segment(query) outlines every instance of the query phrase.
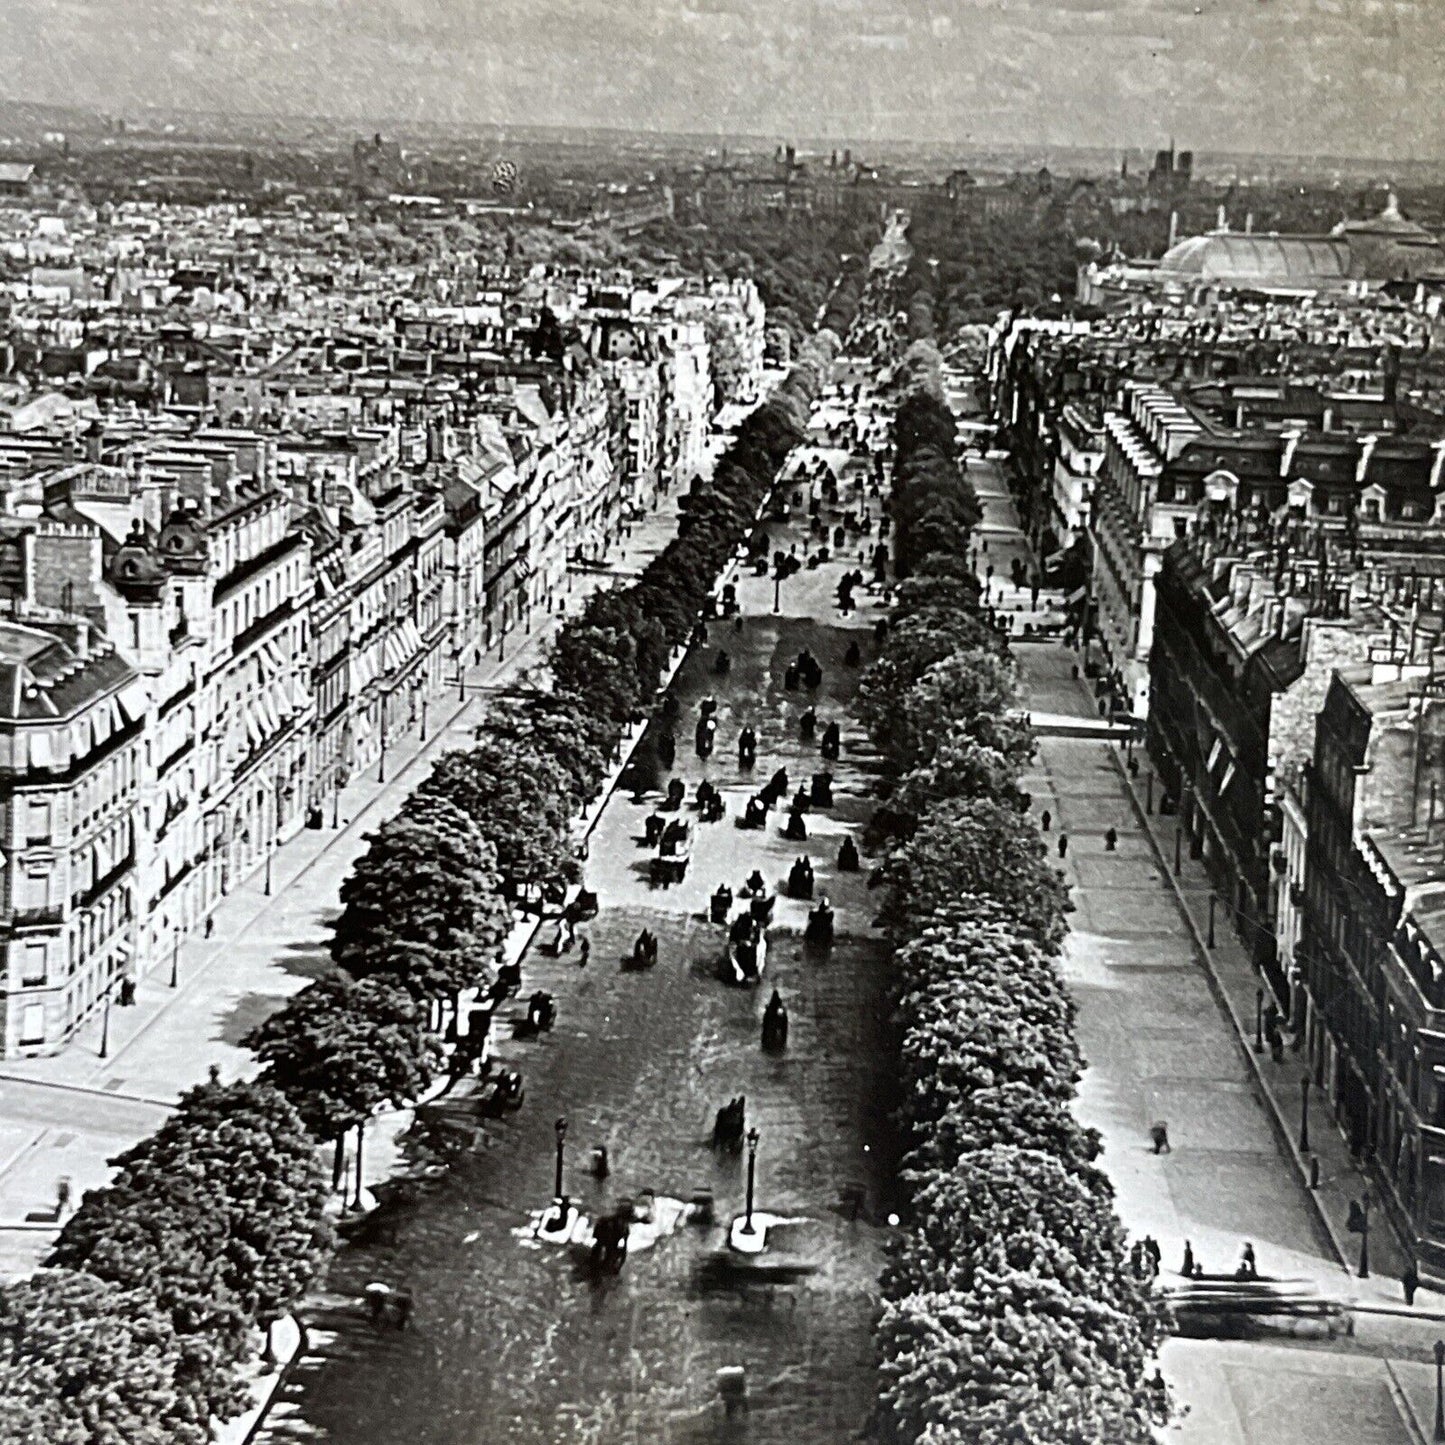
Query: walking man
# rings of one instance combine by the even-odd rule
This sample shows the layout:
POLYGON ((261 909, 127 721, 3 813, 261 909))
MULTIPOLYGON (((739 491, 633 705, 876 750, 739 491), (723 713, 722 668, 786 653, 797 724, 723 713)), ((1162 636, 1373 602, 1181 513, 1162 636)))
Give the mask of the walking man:
POLYGON ((1050 810, 1044 809, 1041 815, 1041 830, 1046 833, 1050 830, 1052 819, 1050 810))
POLYGON ((1172 1152, 1167 1129, 1167 1124, 1163 1121, 1158 1121, 1150 1128, 1150 1135, 1155 1155, 1172 1152))
POLYGON ((1062 859, 1066 857, 1068 845, 1068 838, 1067 834, 1061 832, 1058 839, 1057 849, 1059 858, 1062 859))
POLYGON ((579 967, 584 967, 588 964, 590 953, 590 940, 587 936, 583 936, 580 943, 579 956, 579 967))
POLYGON ((1407 1306, 1413 1306, 1414 1297, 1419 1285, 1419 1277, 1416 1263, 1413 1257, 1408 1260, 1402 1275, 1402 1285, 1407 1306))
POLYGON ((1106 831, 1104 838, 1105 850, 1111 852, 1116 850, 1118 835, 1116 829, 1111 826, 1106 831))

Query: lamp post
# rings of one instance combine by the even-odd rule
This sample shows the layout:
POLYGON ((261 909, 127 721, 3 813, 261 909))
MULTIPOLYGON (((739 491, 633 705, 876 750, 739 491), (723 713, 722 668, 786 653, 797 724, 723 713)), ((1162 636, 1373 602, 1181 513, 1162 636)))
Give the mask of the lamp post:
POLYGON ((178 970, 180 946, 180 936, 177 932, 173 946, 169 987, 175 989, 178 985, 178 970))
POLYGON ((1216 948, 1216 905, 1217 901, 1216 894, 1211 890, 1208 902, 1208 913, 1207 946, 1211 948, 1216 948))
POLYGON ((554 1126, 556 1141, 555 1166, 554 1197, 560 1200, 563 1196, 563 1181, 564 1147, 567 1125, 565 1118, 558 1118, 554 1126))
POLYGON ((1369 1213, 1371 1201, 1368 1188, 1362 1193, 1361 1204, 1361 1241, 1358 1274, 1361 1279, 1369 1278, 1369 1213))
POLYGON ((1182 826, 1176 823, 1176 828, 1174 848, 1174 873, 1176 878, 1181 875, 1182 867, 1182 826))
POLYGON ((386 779, 386 750, 387 746, 386 705, 387 698, 383 694, 380 736, 380 746, 377 782, 384 785, 386 779))
POLYGON ((268 851, 265 862, 264 896, 271 897, 273 890, 273 862, 274 850, 268 851))
POLYGON ((424 695, 421 701, 421 712, 420 741, 424 743, 427 739, 428 725, 428 711, 429 701, 424 695))
POLYGON ((774 579, 774 590, 773 613, 777 615, 780 611, 780 586, 782 578, 780 569, 775 568, 774 579))
POLYGON ((748 1130, 746 1141, 748 1153, 745 1216, 742 1232, 749 1234, 754 1232, 753 1218, 756 1156, 760 1135, 756 1126, 748 1130))
POLYGON ((1433 1437, 1433 1442, 1445 1442, 1445 1379, 1442 1379, 1442 1371, 1445 1371, 1445 1340, 1437 1340, 1433 1348, 1436 1367, 1436 1401, 1433 1437))
POLYGON ((1152 770, 1146 774, 1146 813, 1152 815, 1154 811, 1153 800, 1153 782, 1154 782, 1152 770))
POLYGON ((111 995, 108 990, 103 999, 102 1033, 99 1051, 99 1058, 103 1060, 108 1058, 109 1048, 110 1017, 111 1005, 111 995))
POLYGON ((1253 1046, 1254 1051, 1259 1054, 1263 1049, 1263 1038, 1262 1021, 1264 993, 1263 988, 1256 988, 1256 1007, 1255 1036, 1253 1046))
POLYGON ((1309 1133, 1309 1100, 1310 1080, 1307 1073, 1301 1076, 1301 1118, 1299 1142, 1300 1153, 1306 1153, 1310 1150, 1309 1133))

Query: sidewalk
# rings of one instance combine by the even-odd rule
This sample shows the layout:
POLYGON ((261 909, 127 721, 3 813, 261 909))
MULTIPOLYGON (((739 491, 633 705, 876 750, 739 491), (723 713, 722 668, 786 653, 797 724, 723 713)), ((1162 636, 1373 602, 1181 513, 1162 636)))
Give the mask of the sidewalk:
MULTIPOLYGON (((1308 1150, 1301 1149, 1302 1081, 1308 1078, 1308 1063, 1296 1039, 1277 1065, 1256 1037, 1257 1008, 1273 996, 1229 922, 1227 908, 1215 905, 1214 946, 1209 946, 1211 886, 1202 862, 1190 858, 1187 845, 1179 850, 1180 872, 1173 871, 1174 829, 1169 820, 1147 811, 1149 765, 1142 758, 1139 778, 1130 778, 1121 748, 1108 751, 1190 932, 1196 954, 1270 1112, 1283 1152, 1311 1203, 1343 1271, 1351 1277, 1342 1288, 1360 1301, 1404 1307, 1400 1278, 1408 1258, 1383 1207, 1370 1210, 1369 1279, 1358 1278, 1361 1239, 1346 1230, 1350 1202, 1362 1198, 1371 1181, 1354 1162, 1343 1134, 1332 1117, 1326 1093, 1309 1082, 1308 1150), (1318 1160, 1319 1184, 1311 1190, 1308 1184, 1312 1160, 1318 1160)), ((1414 1311, 1445 1319, 1445 1294, 1421 1288, 1414 1311)))
MULTIPOLYGON (((216 906, 212 937, 192 936, 170 962, 160 962, 138 985, 135 1007, 110 1009, 108 1029, 103 1015, 93 1018, 58 1056, 0 1064, 0 1276, 25 1272, 42 1256, 57 1225, 26 1219, 53 1206, 57 1179, 70 1178, 75 1198, 109 1179, 109 1159, 157 1126, 180 1091, 201 1079, 214 1064, 228 1080, 252 1072, 253 1057, 238 1044, 247 1031, 327 967, 326 945, 341 886, 371 829, 398 809, 437 755, 467 744, 486 714, 491 694, 538 666, 562 616, 539 617, 530 634, 518 628, 465 675, 465 701, 453 690, 430 700, 427 735, 411 734, 388 746, 384 782, 374 766, 342 790, 339 806, 340 829, 303 830, 272 856, 268 896, 264 863, 216 906)), ((633 526, 608 569, 570 573, 567 611, 572 614, 589 595, 637 571, 675 535, 678 493, 675 487, 646 520, 633 526)), ((387 1162, 383 1147, 368 1173, 377 1178, 387 1162)), ((380 1120, 378 1144, 388 1131, 380 1120)))

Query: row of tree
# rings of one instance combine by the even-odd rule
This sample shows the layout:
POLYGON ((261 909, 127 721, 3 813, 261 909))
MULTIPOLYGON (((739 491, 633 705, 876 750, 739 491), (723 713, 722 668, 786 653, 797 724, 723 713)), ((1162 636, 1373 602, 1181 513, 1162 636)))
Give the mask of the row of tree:
POLYGON ((336 968, 295 995, 245 1038, 263 1067, 256 1080, 224 1084, 216 1076, 185 1094, 161 1129, 114 1160, 114 1181, 89 1193, 62 1230, 44 1271, 0 1293, 0 1438, 21 1445, 74 1445, 155 1440, 197 1445, 209 1438, 212 1419, 231 1418, 247 1406, 244 1371, 261 1332, 295 1306, 329 1256, 328 1188, 317 1145, 335 1144, 331 1188, 340 1184, 344 1138, 384 1106, 402 1107, 424 1094, 445 1062, 434 1025, 465 990, 488 986, 518 905, 535 904, 574 877, 569 821, 600 786, 626 726, 644 714, 673 650, 684 642, 717 576, 744 538, 788 451, 797 443, 837 347, 836 337, 823 332, 805 344, 795 368, 770 400, 745 420, 709 482, 694 486, 677 536, 632 587, 598 595, 562 629, 552 651, 555 691, 503 707, 489 718, 473 747, 446 755, 393 817, 373 832, 346 882, 330 948, 336 968))
POLYGON ((1069 907, 1066 886, 1049 863, 1019 778, 1034 749, 1006 640, 982 616, 977 583, 965 562, 980 509, 957 459, 953 425, 928 357, 920 355, 898 409, 895 438, 896 564, 901 578, 887 652, 865 675, 858 708, 884 760, 886 796, 878 829, 893 842, 884 871, 891 890, 885 916, 896 951, 898 1030, 909 1215, 887 1265, 878 1338, 883 1378, 880 1407, 881 1434, 901 1445, 927 1440, 965 1440, 977 1445, 1147 1445, 1168 1410, 1147 1372, 1168 1325, 1164 1310, 1132 1264, 1107 1179, 1094 1164, 1100 1141, 1071 1112, 1083 1064, 1058 963, 1069 907))

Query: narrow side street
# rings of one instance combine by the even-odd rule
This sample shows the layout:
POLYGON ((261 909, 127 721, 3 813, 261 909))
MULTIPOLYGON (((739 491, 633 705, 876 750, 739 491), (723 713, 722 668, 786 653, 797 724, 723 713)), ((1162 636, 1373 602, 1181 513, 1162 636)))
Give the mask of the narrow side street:
MULTIPOLYGON (((1197 945, 1126 784, 1118 744, 1071 736, 1041 736, 1034 772, 1024 781, 1037 813, 1051 812, 1050 846, 1069 838, 1062 862, 1075 906, 1064 957, 1065 976, 1079 1007, 1078 1035, 1089 1066, 1081 1085, 1078 1115, 1104 1135, 1103 1166, 1117 1189, 1117 1209, 1131 1237, 1153 1236, 1161 1246, 1166 1281, 1179 1270, 1186 1239, 1206 1271, 1232 1271, 1245 1241, 1253 1242, 1261 1273, 1312 1280, 1330 1297, 1403 1305, 1382 1237, 1380 1272, 1367 1282, 1347 1275, 1279 1137, 1260 1084, 1198 958, 1197 945), (1167 1122, 1172 1151, 1155 1155, 1148 1132, 1155 1121, 1167 1122), (1116 851, 1106 852, 1103 834, 1111 827, 1119 834, 1116 851)), ((1175 1339, 1163 1351, 1164 1371, 1188 1413, 1172 1433, 1198 1445, 1274 1445, 1281 1440, 1356 1445, 1423 1439, 1415 1424, 1433 1411, 1433 1366, 1425 1368, 1440 1322, 1392 1315, 1362 1315, 1353 1339, 1237 1343, 1175 1339)), ((1056 643, 1016 644, 1027 701, 1038 714, 1098 722, 1092 692, 1072 674, 1077 656, 1056 643)), ((1005 576, 1011 556, 1028 554, 997 465, 970 459, 970 474, 985 506, 989 561, 1005 576)), ((1416 1306, 1423 1315, 1436 1297, 1422 1293, 1416 1306)), ((1322 1116, 1316 1124, 1322 1136, 1334 1126, 1322 1116)))
MULTIPOLYGON (((865 739, 848 723, 847 704, 860 671, 842 660, 851 640, 871 659, 874 603, 843 619, 833 600, 842 565, 836 560, 783 582, 776 616, 771 578, 747 576, 738 584, 743 626, 715 622, 678 677, 677 765, 697 841, 684 883, 650 888, 642 828, 671 775, 656 772, 649 740, 593 832, 586 883, 601 897, 588 963, 530 953, 522 993, 541 986, 558 998, 558 1027, 535 1042, 509 1040, 506 1018, 499 1025, 501 1059, 524 1074, 526 1103, 511 1119, 483 1123, 483 1144, 399 1219, 394 1241, 344 1251, 332 1272, 329 1302, 309 1320, 319 1353, 297 1371, 265 1431, 273 1441, 322 1435, 352 1445, 409 1440, 432 1445, 715 1440, 723 1417, 714 1372, 729 1364, 747 1369, 751 1403, 747 1438, 757 1442, 846 1441, 862 1428, 876 1394, 871 1328, 894 1162, 889 1152, 891 1093, 883 1039, 887 963, 864 874, 837 875, 838 843, 871 813, 865 739), (551 1197, 557 1118, 566 1118, 565 1187, 592 1217, 623 1196, 689 1202, 700 1189, 715 1195, 717 1225, 686 1224, 629 1257, 621 1275, 598 1285, 566 1250, 519 1236, 551 1197), (708 897, 722 881, 737 891, 755 867, 776 891, 799 853, 808 854, 838 917, 831 950, 802 943, 808 903, 779 897, 761 987, 738 989, 720 979, 726 931, 707 921, 708 897), (739 1093, 747 1098, 747 1125, 758 1128, 757 1209, 790 1222, 772 1227, 769 1250, 817 1268, 811 1276, 779 1289, 709 1287, 698 1274, 743 1206, 746 1160, 707 1147, 715 1110, 739 1093), (789 795, 825 766, 835 772, 834 808, 808 813, 806 843, 781 838, 785 809, 774 808, 761 832, 735 826, 749 796, 781 765, 789 771, 789 795), (371 1279, 410 1287, 418 1301, 411 1331, 373 1336, 356 1299, 371 1279), (844 728, 842 761, 828 765, 796 722, 809 702, 844 728), (775 986, 791 1014, 785 1054, 760 1049, 761 1013, 775 986), (718 701, 718 750, 704 763, 691 748, 700 699, 718 701), (817 694, 785 689, 787 664, 806 646, 825 675, 817 694), (728 813, 719 823, 698 823, 691 795, 704 776, 723 791, 728 813), (621 966, 643 926, 658 936, 659 964, 641 973, 621 966), (757 766, 740 771, 735 740, 745 722, 758 732, 757 766), (611 1153, 608 1180, 589 1178, 588 1155, 600 1143, 611 1153), (733 659, 726 678, 711 670, 720 647, 733 659), (855 1189, 863 1198, 859 1218, 846 1201, 855 1189)), ((773 545, 804 541, 797 523, 773 545)))

